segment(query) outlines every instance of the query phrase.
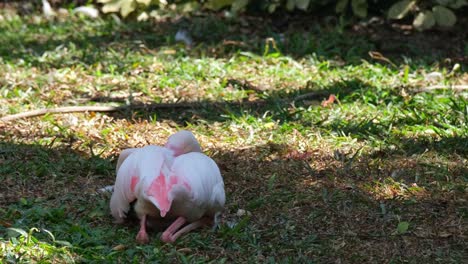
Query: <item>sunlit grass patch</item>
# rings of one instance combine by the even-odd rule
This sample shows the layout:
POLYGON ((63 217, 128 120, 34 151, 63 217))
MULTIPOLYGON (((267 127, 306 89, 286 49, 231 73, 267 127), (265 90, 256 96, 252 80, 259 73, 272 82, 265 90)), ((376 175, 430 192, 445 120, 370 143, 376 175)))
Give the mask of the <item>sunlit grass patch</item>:
POLYGON ((175 23, 119 23, 109 18, 91 20, 72 18, 66 21, 49 21, 18 17, 0 21, 0 28, 8 33, 1 35, 0 92, 0 116, 44 108, 103 105, 129 107, 115 112, 57 113, 0 123, 0 257, 7 262, 192 263, 258 263, 410 262, 431 261, 462 263, 466 228, 461 224, 466 215, 467 157, 467 92, 450 89, 454 85, 466 85, 468 75, 452 65, 421 56, 390 58, 392 63, 373 60, 367 53, 379 48, 373 41, 364 36, 333 27, 313 27, 309 30, 289 29, 283 34, 273 27, 245 29, 237 20, 201 16, 191 19, 188 27, 196 42, 191 50, 174 41, 174 35, 181 25, 175 23), (159 238, 161 230, 152 230, 150 245, 136 245, 137 223, 114 224, 108 210, 109 196, 97 190, 114 183, 116 158, 122 149, 164 143, 168 136, 181 129, 193 131, 205 152, 218 163, 225 180, 227 205, 219 228, 197 230, 171 245, 162 243, 159 238), (434 85, 443 88, 426 91, 420 89, 434 85), (326 104, 331 94, 337 99, 326 104), (435 72, 436 79, 426 77, 435 72))
POLYGON ((0 237, 0 254, 5 263, 73 263, 80 259, 70 251, 71 244, 65 241, 56 240, 53 234, 49 231, 44 229, 40 230, 36 228, 32 228, 28 231, 17 228, 7 228, 7 233, 8 237, 4 238, 0 237), (47 234, 49 242, 39 239, 35 236, 38 233, 47 234))

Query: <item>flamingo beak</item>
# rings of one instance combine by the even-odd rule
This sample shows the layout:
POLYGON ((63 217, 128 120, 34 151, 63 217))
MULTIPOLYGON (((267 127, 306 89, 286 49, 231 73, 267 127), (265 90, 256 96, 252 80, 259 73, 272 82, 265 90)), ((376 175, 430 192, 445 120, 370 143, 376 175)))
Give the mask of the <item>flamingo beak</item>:
POLYGON ((165 216, 167 213, 168 212, 164 210, 160 210, 160 213, 161 217, 165 217, 165 216))

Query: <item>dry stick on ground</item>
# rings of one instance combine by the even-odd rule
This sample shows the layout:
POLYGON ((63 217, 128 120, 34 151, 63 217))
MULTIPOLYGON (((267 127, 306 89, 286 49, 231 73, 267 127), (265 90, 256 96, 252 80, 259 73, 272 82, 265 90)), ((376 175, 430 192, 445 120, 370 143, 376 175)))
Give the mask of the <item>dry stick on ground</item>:
MULTIPOLYGON (((156 104, 129 105, 121 106, 78 106, 62 107, 46 109, 42 109, 30 111, 12 115, 8 115, 0 118, 0 121, 11 121, 19 119, 39 116, 47 114, 56 114, 80 112, 118 112, 118 111, 146 109, 147 110, 156 109, 179 108, 187 108, 200 106, 204 103, 164 103, 160 104, 154 103, 156 104)), ((434 85, 436 86, 431 86, 414 90, 416 92, 428 92, 440 89, 449 89, 458 92, 468 90, 468 85, 456 85, 452 86, 434 85)), ((324 91, 318 91, 303 94, 296 97, 291 100, 286 99, 280 100, 284 102, 290 101, 294 102, 309 99, 318 99, 323 96, 329 94, 324 91)), ((251 105, 258 105, 265 104, 267 101, 257 101, 251 102, 247 101, 243 101, 242 104, 251 105)), ((220 103, 216 102, 211 104, 214 106, 220 106, 229 102, 220 103)))
MULTIPOLYGON (((0 118, 0 121, 11 121, 24 118, 27 118, 50 114, 76 113, 81 112, 114 112, 130 110, 148 110, 159 109, 182 108, 186 108, 199 107, 207 103, 201 103, 195 102, 193 103, 164 103, 142 104, 135 105, 113 106, 77 106, 61 107, 45 109, 41 109, 5 116, 0 118)), ((260 105, 266 103, 265 101, 250 102, 246 101, 241 104, 250 105, 248 104, 260 105)), ((227 103, 214 102, 209 105, 219 106, 227 103)))
POLYGON ((432 86, 424 87, 414 90, 416 92, 428 92, 436 90, 452 90, 457 92, 461 92, 465 90, 468 90, 468 85, 434 85, 432 86))
MULTIPOLYGON (((158 109, 199 107, 207 103, 203 103, 193 102, 195 103, 160 103, 132 105, 116 106, 78 106, 62 107, 46 109, 41 109, 5 116, 0 118, 0 121, 11 121, 19 119, 40 116, 48 114, 61 114, 66 113, 89 112, 114 112, 130 110, 140 110, 144 109, 147 110, 158 109)), ((266 103, 266 101, 244 101, 240 102, 218 102, 208 103, 213 106, 222 106, 230 103, 248 105, 261 105, 266 103)), ((296 97, 291 101, 298 101, 306 99, 317 98, 326 94, 323 92, 312 92, 296 97)), ((287 102, 287 99, 283 99, 282 102, 287 102)))
POLYGON ((46 109, 42 109, 30 111, 12 115, 5 116, 0 119, 0 121, 11 121, 19 119, 39 116, 47 114, 65 113, 86 112, 114 112, 128 110, 152 108, 166 108, 189 107, 184 104, 155 104, 153 105, 143 105, 109 106, 78 106, 62 107, 46 109))

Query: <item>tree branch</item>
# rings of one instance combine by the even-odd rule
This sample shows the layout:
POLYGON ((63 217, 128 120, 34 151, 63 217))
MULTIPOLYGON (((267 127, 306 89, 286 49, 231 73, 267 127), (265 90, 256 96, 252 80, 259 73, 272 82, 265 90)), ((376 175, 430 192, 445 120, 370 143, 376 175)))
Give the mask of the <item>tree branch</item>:
POLYGON ((61 107, 45 109, 41 109, 10 115, 5 116, 0 118, 0 121, 10 121, 19 119, 39 116, 47 114, 67 113, 90 112, 115 112, 128 110, 143 109, 169 108, 185 108, 193 106, 192 104, 173 103, 175 104, 162 104, 136 105, 114 106, 77 106, 61 107))
MULTIPOLYGON (((115 112, 133 110, 146 110, 161 109, 180 108, 184 108, 201 107, 207 103, 195 102, 187 102, 185 103, 163 103, 141 104, 118 106, 74 106, 64 107, 50 108, 34 110, 16 114, 10 115, 5 116, 0 118, 0 121, 11 121, 24 118, 27 118, 50 114, 76 113, 83 112, 115 112)), ((266 101, 244 101, 240 102, 234 102, 231 104, 235 104, 256 105, 261 105, 266 103, 266 101)), ((215 106, 226 105, 228 102, 214 102, 208 104, 215 106)))
POLYGON ((428 92, 436 90, 452 90, 458 92, 465 91, 463 90, 468 90, 468 85, 434 85, 432 86, 424 87, 414 90, 416 92, 428 92))

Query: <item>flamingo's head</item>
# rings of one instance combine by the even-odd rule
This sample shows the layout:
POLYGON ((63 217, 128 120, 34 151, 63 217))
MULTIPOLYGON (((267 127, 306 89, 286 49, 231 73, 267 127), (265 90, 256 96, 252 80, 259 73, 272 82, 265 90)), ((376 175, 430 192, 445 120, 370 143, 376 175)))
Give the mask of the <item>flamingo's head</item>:
POLYGON ((193 134, 189 131, 185 130, 182 130, 174 134, 169 137, 165 147, 170 149, 174 151, 175 156, 179 156, 179 155, 191 152, 202 152, 201 148, 198 142, 193 134))
POLYGON ((175 176, 166 177, 162 172, 160 175, 153 180, 147 189, 146 193, 152 203, 159 209, 161 217, 165 217, 165 216, 170 210, 174 199, 177 194, 175 190, 181 187, 189 191, 191 190, 190 186, 186 182, 181 180, 179 177, 175 176))

